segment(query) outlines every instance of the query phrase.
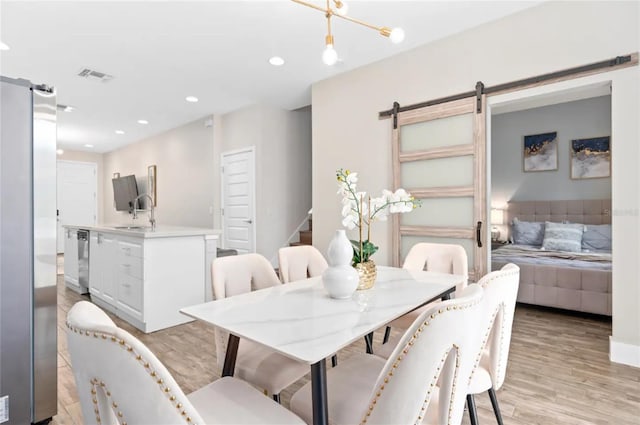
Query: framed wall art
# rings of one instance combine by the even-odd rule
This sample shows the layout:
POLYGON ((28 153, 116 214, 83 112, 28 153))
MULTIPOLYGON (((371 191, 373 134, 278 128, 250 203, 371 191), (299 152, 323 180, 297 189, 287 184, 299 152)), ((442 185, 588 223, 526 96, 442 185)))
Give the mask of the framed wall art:
POLYGON ((558 170, 558 151, 557 132, 549 132, 540 134, 524 136, 523 155, 523 170, 527 172, 558 170))
POLYGON ((153 200, 153 207, 157 206, 157 177, 156 173, 157 173, 156 165, 149 165, 148 168, 148 178, 147 191, 153 200))
POLYGON ((570 157, 571 179, 603 178, 611 176, 611 162, 610 139, 609 135, 604 137, 598 137, 583 139, 576 139, 571 141, 570 150, 570 157))

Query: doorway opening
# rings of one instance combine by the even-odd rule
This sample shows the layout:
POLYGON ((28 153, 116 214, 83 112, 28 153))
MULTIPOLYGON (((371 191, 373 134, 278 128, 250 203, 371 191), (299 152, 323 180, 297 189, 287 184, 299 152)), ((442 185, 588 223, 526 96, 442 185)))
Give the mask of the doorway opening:
POLYGON ((530 90, 488 98, 488 151, 489 165, 487 198, 492 219, 492 239, 489 268, 496 270, 511 261, 521 267, 521 280, 518 301, 522 303, 612 317, 612 206, 611 155, 614 143, 611 138, 612 131, 611 80, 533 94, 530 90))

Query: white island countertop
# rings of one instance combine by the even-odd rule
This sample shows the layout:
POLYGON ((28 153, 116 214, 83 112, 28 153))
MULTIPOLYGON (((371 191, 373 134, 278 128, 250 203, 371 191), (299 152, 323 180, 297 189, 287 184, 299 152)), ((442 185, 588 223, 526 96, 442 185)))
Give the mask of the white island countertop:
POLYGON ((88 225, 63 225, 64 228, 79 229, 85 229, 90 231, 94 231, 117 234, 135 237, 150 238, 161 238, 191 236, 205 236, 209 239, 217 239, 221 233, 220 229, 202 228, 177 226, 163 225, 158 225, 153 231, 147 222, 142 224, 110 224, 88 225))

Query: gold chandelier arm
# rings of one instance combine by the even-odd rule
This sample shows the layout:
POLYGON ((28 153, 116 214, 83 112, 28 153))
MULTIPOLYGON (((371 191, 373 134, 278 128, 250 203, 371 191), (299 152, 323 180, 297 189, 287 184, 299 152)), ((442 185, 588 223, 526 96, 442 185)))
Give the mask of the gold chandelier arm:
MULTIPOLYGON (((335 14, 334 16, 369 28, 373 29, 377 31, 382 35, 388 37, 390 34, 390 29, 386 27, 379 27, 360 20, 344 15, 335 14)), ((297 0, 292 0, 295 1, 297 0)))
POLYGON ((299 4, 318 10, 324 12, 322 13, 327 13, 327 10, 324 8, 308 2, 301 0, 290 0, 292 1, 299 4))
POLYGON ((375 30, 385 37, 389 37, 391 32, 390 28, 382 26, 379 27, 368 23, 361 20, 344 15, 334 13, 330 7, 329 0, 327 0, 327 4, 326 8, 321 7, 317 5, 301 0, 290 0, 299 4, 321 11, 326 15, 328 22, 331 16, 335 16, 337 17, 375 30))
POLYGON ((327 39, 331 38, 331 44, 333 44, 333 40, 331 32, 331 17, 332 15, 329 3, 329 0, 326 0, 327 10, 326 16, 327 22, 327 39))

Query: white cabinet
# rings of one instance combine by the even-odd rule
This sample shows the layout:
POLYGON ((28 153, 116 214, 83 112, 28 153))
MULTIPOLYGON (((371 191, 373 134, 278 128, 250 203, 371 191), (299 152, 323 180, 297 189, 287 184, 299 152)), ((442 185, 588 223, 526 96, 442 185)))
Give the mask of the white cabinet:
POLYGON ((143 321, 143 247, 141 243, 134 243, 127 241, 118 241, 118 251, 119 261, 117 285, 117 308, 121 309, 137 319, 143 321))
MULTIPOLYGON (((98 298, 104 301, 110 306, 114 304, 116 295, 114 265, 117 260, 117 240, 113 234, 101 232, 90 232, 89 277, 89 286, 92 299, 98 298)), ((113 308, 106 308, 113 312, 113 308)))
POLYGON ((205 235, 196 235, 165 237, 147 237, 141 232, 128 232, 128 233, 91 230, 90 243, 90 274, 89 283, 92 302, 110 311, 144 332, 151 332, 193 320, 178 312, 181 308, 205 302, 205 235))
POLYGON ((64 228, 64 279, 67 286, 76 291, 80 291, 79 281, 78 246, 77 233, 77 229, 64 228))

